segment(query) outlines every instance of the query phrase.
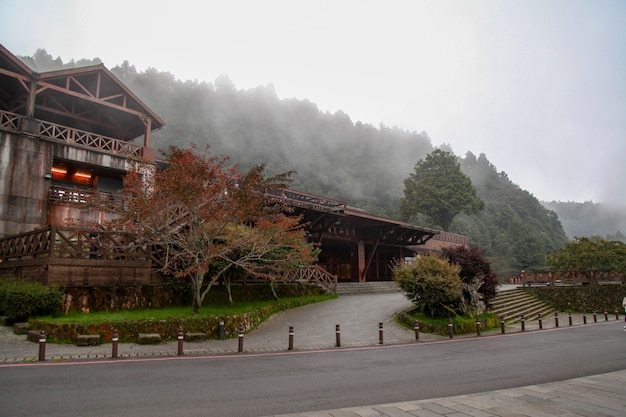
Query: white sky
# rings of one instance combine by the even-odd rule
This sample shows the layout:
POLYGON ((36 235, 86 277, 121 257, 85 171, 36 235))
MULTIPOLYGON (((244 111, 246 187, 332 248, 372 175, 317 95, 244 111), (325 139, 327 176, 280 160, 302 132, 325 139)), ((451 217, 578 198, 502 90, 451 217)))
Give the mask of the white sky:
POLYGON ((308 99, 324 111, 343 110, 354 121, 428 132, 434 145, 449 144, 458 155, 483 153, 516 184, 543 200, 626 203, 626 0, 410 0, 402 1, 332 0, 303 1, 291 0, 149 1, 131 0, 0 0, 0 43, 17 55, 32 55, 38 47, 63 60, 100 57, 109 69, 127 60, 141 71, 151 67, 174 74, 177 78, 212 82, 221 74, 227 74, 239 90, 273 83, 280 98, 308 99))

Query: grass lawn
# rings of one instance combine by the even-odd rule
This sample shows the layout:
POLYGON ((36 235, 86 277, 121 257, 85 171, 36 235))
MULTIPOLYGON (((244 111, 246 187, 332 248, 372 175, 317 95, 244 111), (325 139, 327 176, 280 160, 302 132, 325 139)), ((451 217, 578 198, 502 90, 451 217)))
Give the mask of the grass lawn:
MULTIPOLYGON (((449 318, 445 317, 431 317, 421 313, 411 312, 399 320, 402 324, 408 327, 412 328, 413 324, 416 320, 420 322, 420 330, 429 333, 433 333, 443 335, 447 335, 449 331, 448 326, 449 322, 449 318)), ((467 334, 476 332, 476 317, 462 316, 454 316, 452 319, 454 334, 467 334)), ((481 323, 481 330, 488 330, 495 329, 500 327, 499 317, 495 314, 485 313, 479 316, 481 323)))
POLYGON ((194 314, 191 306, 170 307, 155 309, 122 310, 114 311, 94 311, 87 313, 73 312, 66 314, 58 313, 53 315, 36 317, 32 319, 45 323, 58 324, 68 323, 88 326, 105 322, 118 322, 133 321, 177 319, 212 317, 224 317, 240 315, 270 307, 276 307, 278 311, 336 298, 336 295, 318 295, 309 296, 250 302, 237 302, 232 305, 224 304, 208 304, 203 306, 198 313, 194 314))

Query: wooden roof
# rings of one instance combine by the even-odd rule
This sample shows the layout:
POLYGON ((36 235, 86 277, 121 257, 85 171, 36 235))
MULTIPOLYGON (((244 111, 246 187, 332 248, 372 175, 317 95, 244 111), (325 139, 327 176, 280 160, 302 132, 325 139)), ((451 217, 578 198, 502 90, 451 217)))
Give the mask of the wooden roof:
POLYGON ((293 209, 295 213, 303 216, 308 225, 307 229, 311 237, 316 241, 328 240, 357 242, 364 241, 378 245, 401 247, 407 247, 425 244, 430 239, 440 233, 436 230, 413 225, 396 220, 368 214, 358 209, 348 206, 345 202, 289 189, 273 194, 281 197, 287 205, 293 209))
POLYGON ((91 66, 39 73, 31 69, 0 44, 0 109, 14 113, 28 116, 126 141, 132 140, 150 131, 161 128, 165 123, 102 64, 91 66), (34 97, 34 101, 29 100, 29 96, 34 97))

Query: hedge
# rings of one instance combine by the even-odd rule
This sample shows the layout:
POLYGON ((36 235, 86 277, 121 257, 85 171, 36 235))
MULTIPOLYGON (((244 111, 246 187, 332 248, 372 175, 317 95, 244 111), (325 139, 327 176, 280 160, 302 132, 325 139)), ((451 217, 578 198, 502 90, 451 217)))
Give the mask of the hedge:
POLYGON ((63 294, 59 291, 53 289, 49 289, 40 283, 32 282, 0 281, 0 315, 6 316, 9 322, 17 322, 24 321, 33 316, 52 314, 59 311, 61 307, 63 299, 63 294))
POLYGON ((588 285, 569 287, 547 287, 527 288, 526 291, 530 292, 537 296, 541 300, 550 304, 560 311, 565 312, 577 312, 581 313, 597 311, 605 311, 612 312, 616 309, 623 313, 622 301, 626 294, 626 285, 619 284, 605 285, 592 284, 588 285))

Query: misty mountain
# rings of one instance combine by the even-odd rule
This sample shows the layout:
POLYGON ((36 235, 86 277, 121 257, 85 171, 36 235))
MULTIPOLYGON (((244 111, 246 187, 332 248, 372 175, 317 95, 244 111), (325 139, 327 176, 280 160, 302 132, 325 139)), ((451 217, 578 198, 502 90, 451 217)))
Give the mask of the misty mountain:
POLYGON ((583 203, 573 202, 568 202, 552 201, 550 202, 542 202, 544 206, 557 213, 567 235, 571 239, 578 237, 600 236, 608 240, 618 240, 626 242, 626 207, 612 206, 588 201, 583 203))
MULTIPOLYGON (((227 76, 220 76, 212 83, 177 80, 172 74, 151 68, 141 73, 126 61, 110 70, 166 122, 165 127, 152 135, 153 148, 164 149, 172 145, 184 147, 191 143, 210 145, 213 155, 225 156, 244 169, 256 164, 266 164, 268 174, 295 170, 293 189, 342 200, 371 214, 396 218, 406 179, 417 162, 435 149, 426 133, 411 132, 394 127, 376 126, 353 121, 342 110, 332 114, 320 111, 315 104, 307 100, 279 99, 271 85, 240 91, 227 76)), ((504 172, 498 172, 483 153, 478 158, 469 152, 461 161, 462 169, 471 179, 486 207, 479 216, 461 216, 454 221, 449 231, 469 236, 471 243, 484 249, 499 273, 515 273, 520 269, 544 268, 546 254, 562 246, 567 238, 555 213, 547 209, 531 194, 512 183, 504 172)), ((43 51, 30 59, 39 69, 55 60, 43 51)), ((426 220, 418 225, 433 228, 426 220)))

